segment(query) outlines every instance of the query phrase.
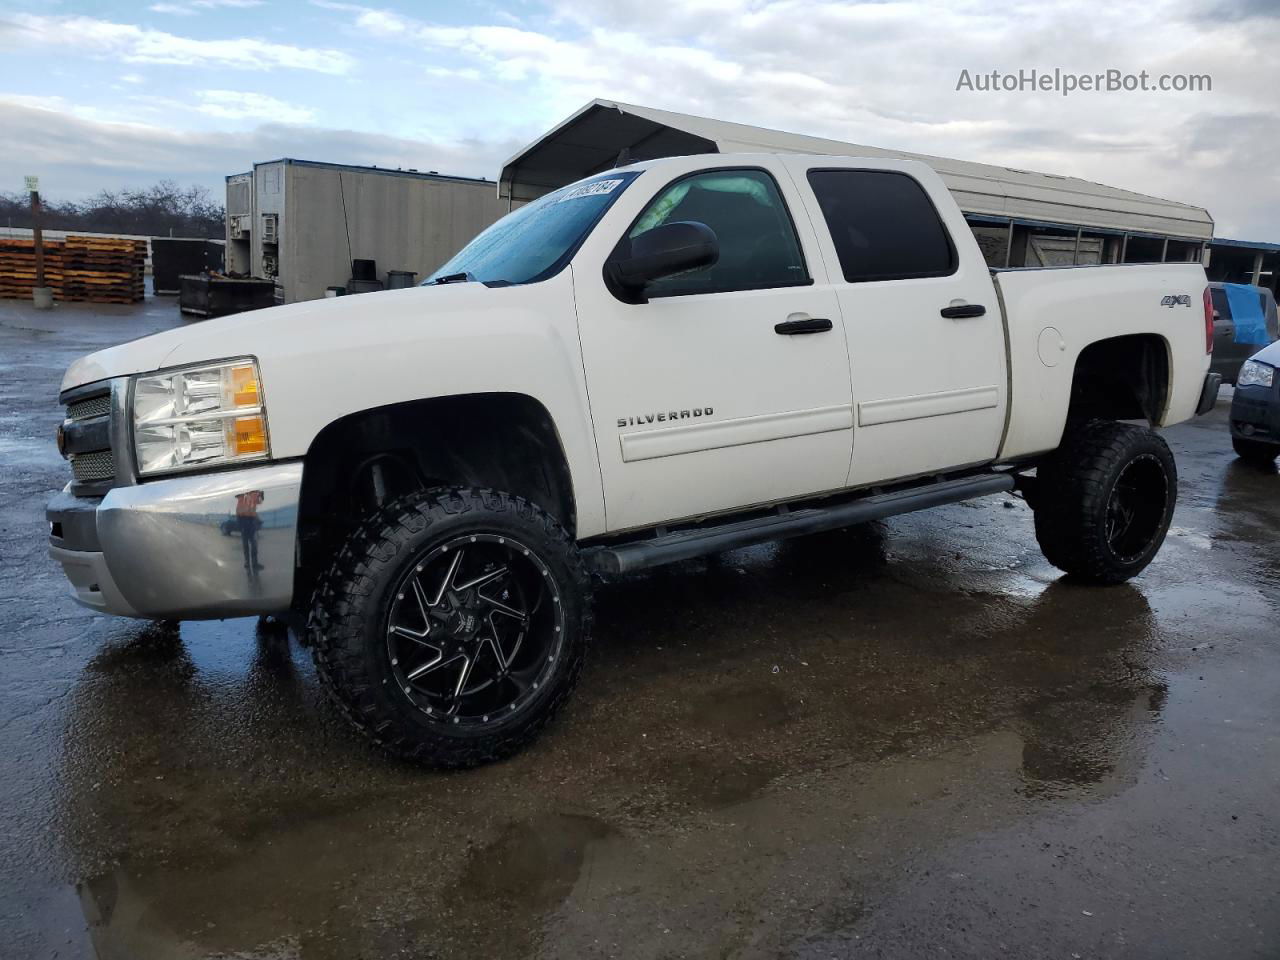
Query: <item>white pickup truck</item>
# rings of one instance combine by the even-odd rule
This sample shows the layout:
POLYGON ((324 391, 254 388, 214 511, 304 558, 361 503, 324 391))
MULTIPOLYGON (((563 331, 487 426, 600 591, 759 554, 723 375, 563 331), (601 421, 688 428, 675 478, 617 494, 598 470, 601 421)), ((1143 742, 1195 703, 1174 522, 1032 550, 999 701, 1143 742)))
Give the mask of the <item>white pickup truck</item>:
POLYGON ((109 614, 166 619, 303 614, 319 672, 352 722, 386 750, 436 766, 465 766, 508 754, 532 739, 570 695, 582 665, 591 623, 591 578, 1015 489, 1034 507, 1037 537, 1049 561, 1077 579, 1115 584, 1149 564, 1166 535, 1176 497, 1176 465, 1154 428, 1182 421, 1214 405, 1218 377, 1208 373, 1214 321, 1199 263, 990 271, 943 181, 920 162, 822 156, 704 155, 633 164, 557 190, 499 220, 418 288, 279 307, 178 329, 95 353, 72 364, 63 382, 59 444, 75 479, 48 506, 52 550, 82 603, 109 614))

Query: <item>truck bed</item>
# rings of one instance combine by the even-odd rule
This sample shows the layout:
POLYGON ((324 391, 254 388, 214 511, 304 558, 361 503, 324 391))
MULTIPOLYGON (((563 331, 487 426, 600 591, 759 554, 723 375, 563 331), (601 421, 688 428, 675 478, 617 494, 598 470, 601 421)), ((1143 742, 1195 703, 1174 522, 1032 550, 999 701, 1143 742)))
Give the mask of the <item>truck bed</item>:
POLYGON ((1154 425, 1167 426, 1193 417, 1210 359, 1206 350, 1203 294, 1206 284, 1204 269, 1197 263, 1181 263, 997 269, 992 271, 1004 318, 1009 362, 1010 411, 1000 452, 1002 462, 1052 450, 1060 440, 1070 403, 1076 361, 1086 346, 1109 338, 1144 335, 1159 338, 1167 353, 1169 389, 1154 425))

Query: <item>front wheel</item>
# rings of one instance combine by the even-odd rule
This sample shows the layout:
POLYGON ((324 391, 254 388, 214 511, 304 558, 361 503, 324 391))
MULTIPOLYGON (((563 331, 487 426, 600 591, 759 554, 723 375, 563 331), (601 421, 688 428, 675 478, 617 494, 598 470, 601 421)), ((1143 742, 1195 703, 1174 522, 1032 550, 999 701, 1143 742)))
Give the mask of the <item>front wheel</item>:
POLYGON ((309 630, 318 671, 345 714, 362 733, 393 754, 434 767, 466 767, 508 756, 532 740, 569 697, 581 670, 591 622, 589 581, 571 538, 554 518, 525 499, 496 491, 473 489, 434 489, 398 498, 371 516, 352 534, 316 590, 309 630))
POLYGON ((1238 457, 1250 463, 1261 466, 1265 466, 1274 463, 1280 453, 1280 444, 1271 443, 1238 437, 1232 437, 1233 448, 1238 457))
POLYGON ((1177 477, 1175 462, 1164 440, 1148 428, 1095 419, 1068 431, 1060 448, 1038 468, 1039 487, 1035 500, 1035 529, 1040 546, 1050 563, 1082 581, 1107 584, 1121 583, 1138 574, 1151 562, 1166 537, 1176 501, 1177 477))

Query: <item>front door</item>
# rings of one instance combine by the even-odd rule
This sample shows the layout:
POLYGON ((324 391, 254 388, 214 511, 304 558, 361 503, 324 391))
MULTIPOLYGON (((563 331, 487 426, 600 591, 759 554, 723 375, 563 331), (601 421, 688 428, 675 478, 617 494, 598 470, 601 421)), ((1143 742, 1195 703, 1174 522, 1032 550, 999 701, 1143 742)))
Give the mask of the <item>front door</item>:
POLYGON ((879 161, 874 169, 860 168, 857 161, 788 158, 786 162, 819 229, 819 240, 834 278, 848 340, 856 424, 849 486, 856 487, 982 463, 995 459, 1003 431, 1007 402, 1006 357, 1002 314, 989 273, 973 236, 953 203, 940 215, 923 184, 939 194, 947 190, 935 173, 918 165, 879 161))
POLYGON ((616 231, 608 246, 665 223, 697 220, 717 233, 721 253, 715 265, 652 283, 645 303, 626 304, 609 292, 599 271, 575 264, 574 281, 587 381, 603 480, 609 530, 642 527, 840 488, 847 475, 851 445, 852 412, 847 351, 836 298, 810 234, 798 237, 791 215, 799 212, 795 189, 784 174, 755 166, 696 172, 648 187, 649 199, 626 227, 600 226, 616 231))

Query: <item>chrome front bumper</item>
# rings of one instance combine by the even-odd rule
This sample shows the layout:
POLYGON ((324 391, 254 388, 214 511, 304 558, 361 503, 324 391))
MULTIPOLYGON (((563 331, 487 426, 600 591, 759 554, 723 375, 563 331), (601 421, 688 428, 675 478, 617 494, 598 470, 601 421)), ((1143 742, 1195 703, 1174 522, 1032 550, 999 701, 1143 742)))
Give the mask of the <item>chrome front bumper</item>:
POLYGON ((122 616, 163 619, 208 619, 287 612, 292 600, 302 463, 292 462, 196 476, 184 476, 110 489, 103 498, 78 498, 65 491, 49 502, 46 513, 51 526, 50 555, 62 565, 77 601, 94 610, 122 616))

